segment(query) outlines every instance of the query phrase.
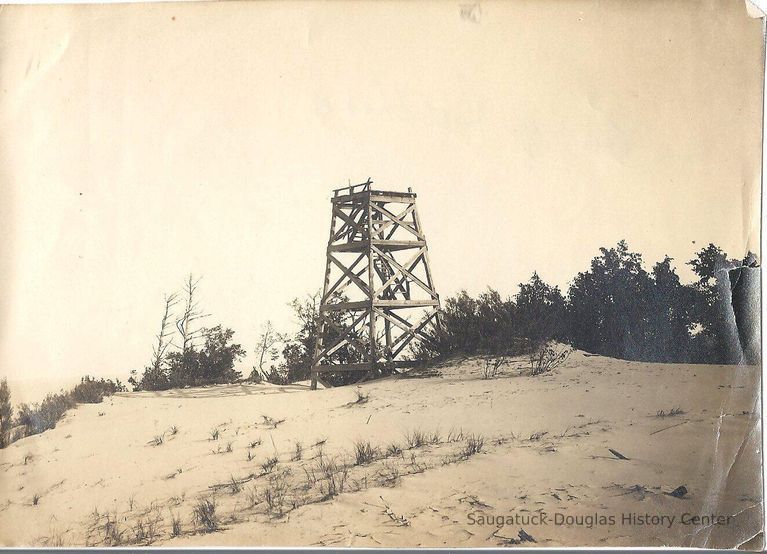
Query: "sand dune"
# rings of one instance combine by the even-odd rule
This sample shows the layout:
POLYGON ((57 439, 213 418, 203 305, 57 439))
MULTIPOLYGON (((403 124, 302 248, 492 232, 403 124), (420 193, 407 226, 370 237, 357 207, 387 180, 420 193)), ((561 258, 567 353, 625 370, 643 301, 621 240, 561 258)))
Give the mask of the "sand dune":
POLYGON ((524 359, 516 359, 494 380, 481 379, 482 360, 469 359, 439 367, 440 376, 415 379, 391 378, 356 386, 310 392, 307 386, 233 385, 150 393, 123 393, 96 405, 82 405, 68 413, 55 429, 18 441, 0 453, 0 542, 6 545, 165 545, 499 546, 521 544, 525 546, 728 546, 761 546, 762 508, 760 471, 759 368, 652 364, 621 361, 577 352, 553 374, 536 377, 524 376, 524 359), (212 522, 194 515, 203 498, 215 506, 212 522), (685 413, 660 416, 677 407, 685 413), (355 442, 363 462, 356 466, 355 442), (686 494, 669 494, 683 485, 686 494), (665 516, 657 521, 644 515, 665 516))

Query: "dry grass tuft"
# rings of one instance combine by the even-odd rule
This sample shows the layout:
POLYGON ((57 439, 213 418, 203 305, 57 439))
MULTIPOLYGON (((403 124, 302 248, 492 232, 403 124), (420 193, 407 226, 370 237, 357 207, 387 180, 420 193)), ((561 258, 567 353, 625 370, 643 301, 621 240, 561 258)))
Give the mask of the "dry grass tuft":
POLYGON ((484 438, 480 435, 476 436, 471 434, 466 440, 466 442, 461 452, 462 455, 465 459, 473 455, 481 452, 484 445, 484 438))
POLYGON ((262 467, 263 474, 270 474, 277 465, 279 461, 276 455, 272 457, 268 458, 265 462, 261 464, 261 469, 262 467))
POLYGON ((372 446, 369 441, 357 441, 354 443, 355 465, 365 465, 375 460, 378 454, 378 449, 372 446))
POLYGON ((195 523, 206 532, 211 532, 217 530, 219 526, 219 522, 216 513, 216 504, 214 499, 210 498, 200 498, 197 502, 193 509, 193 518, 195 523))
POLYGON ((665 417, 671 417, 687 413, 679 407, 675 407, 667 412, 664 410, 660 410, 656 413, 656 417, 664 418, 665 417))

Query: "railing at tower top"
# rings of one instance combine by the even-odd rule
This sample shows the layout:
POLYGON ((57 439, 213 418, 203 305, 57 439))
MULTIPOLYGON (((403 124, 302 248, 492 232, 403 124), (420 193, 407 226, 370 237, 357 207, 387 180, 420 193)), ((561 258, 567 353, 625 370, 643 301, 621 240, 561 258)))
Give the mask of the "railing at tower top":
POLYGON ((367 192, 371 190, 372 180, 368 179, 366 182, 336 189, 334 189, 334 197, 343 196, 354 194, 362 192, 367 192))
POLYGON ((333 190, 333 198, 345 197, 364 192, 370 192, 374 194, 385 194, 406 197, 413 197, 415 196, 410 187, 408 187, 407 193, 390 191, 374 190, 372 188, 373 181, 369 178, 366 182, 354 185, 351 185, 333 190))

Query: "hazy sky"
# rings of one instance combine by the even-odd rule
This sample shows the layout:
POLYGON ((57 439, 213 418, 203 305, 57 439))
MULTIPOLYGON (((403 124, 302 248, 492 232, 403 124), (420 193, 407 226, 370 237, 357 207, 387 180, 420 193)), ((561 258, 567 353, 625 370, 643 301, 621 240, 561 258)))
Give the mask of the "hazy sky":
POLYGON ((711 240, 735 256, 758 248, 758 190, 761 124, 761 21, 747 17, 743 3, 576 1, 483 2, 473 18, 462 18, 457 2, 315 2, 3 7, 0 16, 0 273, 0 375, 9 376, 16 400, 33 400, 86 374, 124 377, 147 362, 161 313, 163 293, 179 288, 189 271, 202 276, 201 299, 213 322, 230 326, 245 348, 252 351, 261 323, 270 318, 287 331, 293 323, 287 302, 322 285, 332 188, 373 178, 378 188, 414 189, 429 243, 435 283, 443 297, 465 287, 474 294, 489 285, 509 294, 536 269, 546 281, 563 286, 603 247, 624 238, 651 263, 669 253, 680 265, 711 240))

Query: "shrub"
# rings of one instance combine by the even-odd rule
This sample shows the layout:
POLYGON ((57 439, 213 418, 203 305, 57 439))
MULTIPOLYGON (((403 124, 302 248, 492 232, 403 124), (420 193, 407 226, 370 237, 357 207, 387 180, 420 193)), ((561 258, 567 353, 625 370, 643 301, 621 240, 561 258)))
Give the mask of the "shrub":
POLYGON ((483 359, 484 363, 482 377, 486 380, 495 378, 498 374, 502 366, 508 363, 506 359, 502 357, 485 356, 483 359))
MULTIPOLYGON (((100 403, 103 398, 116 392, 125 391, 125 387, 117 380, 113 381, 104 379, 96 380, 88 376, 81 378, 81 382, 70 391, 47 395, 43 401, 32 406, 23 403, 19 407, 15 422, 16 426, 22 427, 21 435, 16 435, 16 439, 40 433, 53 428, 69 409, 74 407, 79 403, 100 403)), ((0 394, 0 419, 2 417, 2 394, 0 394)), ((0 393, 2 389, 0 384, 0 393)))
POLYGON ((76 405, 70 394, 64 392, 56 394, 49 394, 42 402, 31 407, 27 404, 23 404, 19 406, 16 424, 24 427, 24 436, 28 436, 44 432, 46 430, 54 428, 57 422, 62 418, 66 411, 76 405))
POLYGON ((241 374, 234 369, 234 363, 245 355, 245 351, 240 344, 232 343, 234 331, 219 325, 201 330, 205 345, 198 349, 189 345, 185 351, 172 352, 167 355, 162 365, 155 367, 146 367, 140 378, 132 377, 131 382, 134 386, 134 390, 157 390, 234 382, 241 378, 241 374))
POLYGON ((104 396, 110 396, 117 392, 125 392, 127 389, 119 380, 113 381, 109 379, 103 379, 97 380, 87 375, 81 378, 81 382, 72 389, 70 394, 73 400, 77 403, 102 403, 104 396))
POLYGON ((558 345, 552 342, 548 342, 539 346, 534 352, 530 354, 530 374, 534 376, 549 372, 563 363, 568 358, 572 351, 570 347, 558 345))

